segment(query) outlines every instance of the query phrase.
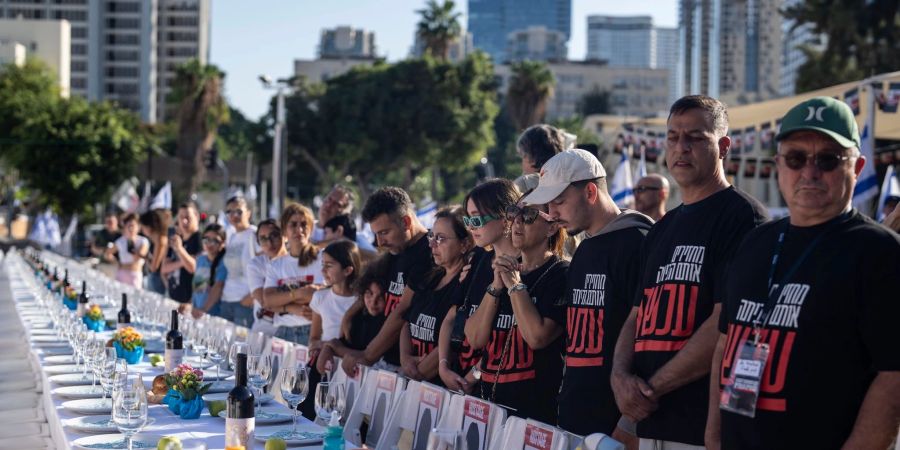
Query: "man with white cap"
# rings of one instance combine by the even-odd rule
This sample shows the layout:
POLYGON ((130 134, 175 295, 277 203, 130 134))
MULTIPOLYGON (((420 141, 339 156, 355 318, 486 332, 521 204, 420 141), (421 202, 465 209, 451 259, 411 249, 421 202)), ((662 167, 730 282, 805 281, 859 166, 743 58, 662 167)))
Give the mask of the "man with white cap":
POLYGON ((642 271, 638 281, 634 306, 619 335, 611 383, 619 408, 625 417, 635 421, 641 450, 703 449, 708 403, 710 366, 718 335, 717 322, 724 293, 724 271, 742 237, 766 218, 766 210, 758 201, 729 185, 722 165, 730 147, 726 107, 720 101, 706 96, 695 95, 681 98, 672 105, 667 123, 666 163, 671 175, 680 187, 683 203, 665 215, 647 235, 642 252, 642 271))
POLYGON ((854 186, 867 160, 859 153, 860 139, 853 111, 844 103, 829 97, 817 97, 796 105, 783 117, 776 158, 779 188, 787 204, 790 216, 752 230, 739 248, 729 268, 715 355, 709 407, 708 447, 731 449, 885 449, 896 436, 900 422, 900 352, 898 348, 897 320, 900 315, 897 287, 900 271, 900 237, 851 208, 854 186))
POLYGON ((566 367, 559 397, 559 427, 582 436, 600 431, 626 442, 635 438, 615 429, 620 417, 610 385, 613 350, 622 324, 630 312, 639 270, 639 249, 653 222, 649 217, 634 211, 619 209, 608 193, 604 168, 594 155, 582 149, 571 149, 553 156, 541 169, 538 187, 522 200, 526 204, 547 204, 551 216, 570 234, 585 233, 585 239, 577 249, 570 264, 567 281, 566 367))

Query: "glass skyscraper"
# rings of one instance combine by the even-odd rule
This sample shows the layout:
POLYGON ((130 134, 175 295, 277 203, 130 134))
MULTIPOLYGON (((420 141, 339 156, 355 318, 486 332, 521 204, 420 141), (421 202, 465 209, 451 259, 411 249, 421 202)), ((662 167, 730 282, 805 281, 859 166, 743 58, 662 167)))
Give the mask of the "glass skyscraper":
POLYGON ((498 63, 506 61, 507 37, 509 33, 533 26, 544 26, 548 29, 562 32, 568 41, 571 33, 571 0, 468 0, 468 31, 472 32, 475 48, 486 52, 498 63))

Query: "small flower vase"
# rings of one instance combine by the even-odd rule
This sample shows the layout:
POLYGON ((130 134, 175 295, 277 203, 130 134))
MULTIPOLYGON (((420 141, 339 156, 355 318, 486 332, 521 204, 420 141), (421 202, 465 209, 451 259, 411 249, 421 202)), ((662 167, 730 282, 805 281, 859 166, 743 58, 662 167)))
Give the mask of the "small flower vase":
POLYGON ((70 310, 74 311, 77 310, 77 301, 75 300, 70 299, 64 296, 63 298, 63 302, 66 307, 70 310))
MULTIPOLYGON (((82 320, 87 327, 89 331, 102 332, 105 330, 106 325, 105 320, 93 320, 86 316, 82 320)), ((118 355, 118 348, 117 353, 118 355)))
POLYGON ((187 420, 194 420, 199 418, 202 412, 204 405, 201 397, 197 394, 192 400, 187 400, 182 397, 180 392, 170 388, 163 399, 163 403, 167 405, 168 409, 182 419, 187 420))
POLYGON ((117 357, 125 359, 128 364, 132 365, 140 363, 143 357, 144 353, 144 347, 141 346, 137 347, 130 351, 123 348, 119 342, 114 341, 113 344, 116 349, 117 357))

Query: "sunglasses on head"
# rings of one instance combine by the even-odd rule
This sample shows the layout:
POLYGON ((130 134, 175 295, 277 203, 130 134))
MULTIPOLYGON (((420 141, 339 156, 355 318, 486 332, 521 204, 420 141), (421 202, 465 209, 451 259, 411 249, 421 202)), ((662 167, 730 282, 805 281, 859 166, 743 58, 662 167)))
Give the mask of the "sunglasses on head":
POLYGON ((512 205, 505 210, 505 217, 507 221, 514 222, 520 215, 524 224, 533 224, 539 216, 550 224, 556 221, 548 214, 535 208, 525 207, 520 207, 512 205))
POLYGON ((779 156, 788 168, 795 171, 803 169, 811 159, 814 166, 822 172, 829 172, 834 170, 842 163, 847 160, 851 159, 851 156, 839 155, 834 153, 824 152, 818 153, 811 157, 805 152, 797 150, 786 152, 779 156))
POLYGON ((464 216, 463 219, 464 225, 469 228, 476 229, 482 228, 488 223, 492 221, 499 219, 492 215, 480 215, 478 216, 464 216))

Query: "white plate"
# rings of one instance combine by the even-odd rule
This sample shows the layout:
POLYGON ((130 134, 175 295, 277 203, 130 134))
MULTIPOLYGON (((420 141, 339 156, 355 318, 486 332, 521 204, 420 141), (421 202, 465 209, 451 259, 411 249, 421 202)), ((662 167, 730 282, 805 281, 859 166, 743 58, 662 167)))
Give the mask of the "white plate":
POLYGON ((73 412, 83 414, 106 414, 111 413, 112 407, 112 400, 108 398, 104 400, 100 399, 84 399, 67 401, 62 403, 61 406, 66 409, 73 412))
POLYGON ((77 431, 93 433, 114 433, 118 432, 118 429, 112 420, 110 415, 101 415, 97 416, 86 416, 69 419, 63 422, 64 426, 77 431))
MULTIPOLYGON (((222 393, 207 393, 202 397, 204 401, 223 401, 227 400, 228 392, 224 392, 222 393)), ((272 401, 275 398, 270 394, 266 393, 256 399, 261 404, 266 404, 272 401)))
POLYGON ((71 399, 80 399, 101 398, 103 395, 103 390, 99 384, 95 386, 86 385, 66 386, 52 390, 52 394, 71 399))
POLYGON ((55 375, 50 377, 49 376, 48 380, 56 384, 64 386, 84 385, 88 385, 92 384, 93 377, 89 374, 87 377, 83 377, 81 373, 72 373, 68 374, 55 375))
POLYGON ((83 370, 82 367, 77 367, 73 364, 69 365, 50 365, 44 368, 44 372, 51 375, 60 374, 82 373, 83 370))
MULTIPOLYGON (((289 422, 293 419, 291 414, 276 412, 270 412, 263 409, 256 411, 255 423, 260 425, 281 423, 285 422, 289 422)), ((217 417, 225 419, 227 413, 227 409, 219 412, 217 417)))
POLYGON ((32 343, 42 346, 69 346, 69 342, 66 340, 62 340, 56 336, 35 336, 30 339, 32 343))
POLYGON ((45 357, 42 361, 44 365, 74 364, 75 360, 73 355, 57 355, 45 357))
MULTIPOLYGON (((110 450, 122 450, 126 449, 123 435, 119 434, 105 434, 103 435, 89 436, 78 439, 72 442, 73 447, 82 450, 95 450, 99 449, 110 450)), ((162 436, 148 435, 141 433, 132 438, 133 449, 156 449, 159 440, 162 436)))
POLYGON ((29 331, 30 335, 33 336, 39 336, 56 335, 56 330, 55 330, 51 328, 39 328, 37 329, 33 329, 29 331))
POLYGON ((46 347, 40 349, 41 354, 45 356, 60 355, 73 355, 73 348, 66 346, 68 347, 46 347))
POLYGON ((290 436, 292 430, 290 426, 269 427, 259 428, 255 429, 255 438, 257 441, 264 442, 271 438, 281 438, 289 445, 303 445, 314 444, 322 442, 326 431, 323 427, 313 424, 298 424, 297 428, 298 436, 290 436))
POLYGON ((225 393, 229 392, 234 386, 234 382, 230 381, 226 381, 214 381, 208 391, 208 394, 225 393))
MULTIPOLYGON (((203 376, 205 381, 224 380, 232 376, 233 376, 233 372, 228 370, 224 370, 220 369, 218 379, 216 376, 216 372, 213 368, 212 370, 203 370, 203 376)), ((233 382, 232 385, 233 388, 233 382)))
POLYGON ((211 360, 205 359, 201 362, 201 358, 192 356, 193 357, 184 358, 183 362, 190 365, 195 368, 199 368, 204 369, 205 374, 207 368, 213 368, 212 371, 213 373, 215 364, 210 361, 211 360))

